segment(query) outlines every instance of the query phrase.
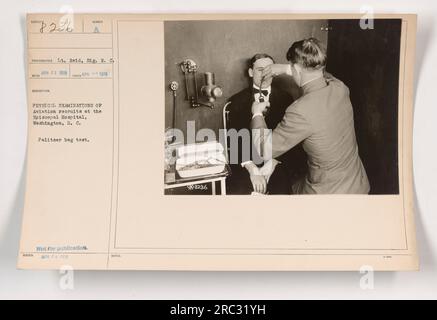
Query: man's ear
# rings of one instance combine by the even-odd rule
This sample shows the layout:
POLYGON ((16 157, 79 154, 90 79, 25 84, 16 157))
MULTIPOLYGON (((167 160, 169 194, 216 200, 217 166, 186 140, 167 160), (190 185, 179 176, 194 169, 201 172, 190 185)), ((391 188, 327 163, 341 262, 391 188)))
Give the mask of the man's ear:
POLYGON ((250 78, 253 78, 253 69, 251 68, 248 69, 248 74, 250 78))

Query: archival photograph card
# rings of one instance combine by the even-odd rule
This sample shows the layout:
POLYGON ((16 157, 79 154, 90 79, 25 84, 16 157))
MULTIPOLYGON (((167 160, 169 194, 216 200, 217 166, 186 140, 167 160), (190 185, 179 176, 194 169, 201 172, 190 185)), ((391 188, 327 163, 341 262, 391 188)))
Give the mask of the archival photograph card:
POLYGON ((419 270, 416 244, 412 171, 413 97, 416 26, 417 15, 285 14, 27 14, 27 75, 28 126, 26 190, 18 268, 34 269, 143 270, 292 271, 305 270, 419 270))

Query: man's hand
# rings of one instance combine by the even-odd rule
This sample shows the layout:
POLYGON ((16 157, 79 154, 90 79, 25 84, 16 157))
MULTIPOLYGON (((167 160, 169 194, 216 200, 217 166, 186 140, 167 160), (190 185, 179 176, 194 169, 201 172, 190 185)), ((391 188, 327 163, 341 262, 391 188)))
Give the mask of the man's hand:
POLYGON ((251 162, 247 164, 246 163, 245 168, 248 170, 254 191, 263 194, 267 192, 267 182, 265 177, 261 174, 259 168, 253 163, 251 162))
POLYGON ((258 114, 262 114, 266 108, 270 106, 270 103, 268 102, 260 102, 254 101, 252 105, 251 111, 252 109, 252 115, 258 114))

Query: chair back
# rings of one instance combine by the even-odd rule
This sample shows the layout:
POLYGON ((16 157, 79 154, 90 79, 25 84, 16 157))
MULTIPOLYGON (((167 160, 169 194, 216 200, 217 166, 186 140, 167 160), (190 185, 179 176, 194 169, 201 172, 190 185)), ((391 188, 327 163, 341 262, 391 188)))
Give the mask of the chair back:
POLYGON ((227 132, 228 128, 229 118, 230 111, 228 109, 231 103, 232 102, 228 102, 224 105, 223 110, 223 125, 224 133, 225 153, 226 159, 229 163, 229 157, 228 140, 228 136, 227 132))

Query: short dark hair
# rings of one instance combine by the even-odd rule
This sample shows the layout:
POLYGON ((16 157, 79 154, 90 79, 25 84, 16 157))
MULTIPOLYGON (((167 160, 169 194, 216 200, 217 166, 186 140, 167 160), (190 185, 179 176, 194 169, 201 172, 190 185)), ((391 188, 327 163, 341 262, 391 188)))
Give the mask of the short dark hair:
POLYGON ((318 69, 322 68, 326 66, 327 57, 326 50, 325 46, 316 38, 310 38, 302 40, 293 43, 289 49, 287 53, 287 60, 294 64, 298 64, 308 69, 318 69))
POLYGON ((249 58, 248 64, 248 68, 253 68, 254 65, 257 60, 265 58, 269 58, 270 59, 275 63, 274 59, 269 55, 265 53, 256 53, 250 60, 249 58))

